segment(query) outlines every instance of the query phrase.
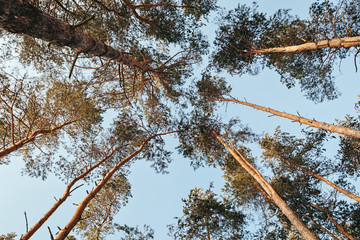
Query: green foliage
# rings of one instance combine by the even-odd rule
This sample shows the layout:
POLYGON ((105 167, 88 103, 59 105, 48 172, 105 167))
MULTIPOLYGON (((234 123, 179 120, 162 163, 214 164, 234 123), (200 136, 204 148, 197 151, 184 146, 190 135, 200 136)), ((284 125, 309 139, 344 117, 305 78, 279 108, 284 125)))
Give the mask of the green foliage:
POLYGON ((143 227, 144 230, 142 231, 137 227, 139 226, 134 227, 130 227, 127 225, 117 225, 116 227, 118 231, 120 231, 124 233, 124 235, 119 239, 122 240, 145 240, 154 239, 154 230, 149 227, 151 226, 145 225, 143 227))
MULTIPOLYGON (((123 67, 103 59, 81 54, 76 63, 74 76, 89 75, 89 71, 80 68, 91 69, 92 78, 85 80, 91 87, 95 85, 111 85, 111 88, 129 95, 138 94, 142 95, 145 93, 149 95, 161 91, 170 97, 176 99, 178 95, 176 88, 184 83, 184 79, 191 74, 192 64, 201 61, 201 55, 207 52, 208 44, 200 29, 210 12, 216 9, 216 0, 204 1, 167 0, 163 1, 148 0, 142 1, 117 0, 113 1, 105 0, 98 0, 94 1, 84 0, 79 3, 73 1, 59 2, 55 1, 51 2, 36 0, 31 3, 44 12, 73 26, 92 16, 94 18, 77 28, 92 36, 102 40, 109 45, 132 57, 140 63, 150 66, 157 70, 157 74, 126 66, 126 62, 123 67), (175 54, 170 52, 168 46, 180 50, 175 54), (119 87, 119 81, 123 86, 119 87)), ((47 47, 43 41, 25 36, 23 39, 19 38, 17 42, 21 61, 26 65, 31 65, 40 71, 46 71, 59 74, 67 72, 66 66, 73 61, 74 51, 54 46, 47 47)))
MULTIPOLYGON (((124 111, 114 123, 113 133, 116 138, 125 145, 130 144, 132 151, 129 151, 129 154, 136 150, 146 139, 152 135, 155 135, 159 133, 170 132, 171 125, 169 126, 166 124, 169 116, 166 108, 156 108, 148 114, 141 111, 141 109, 136 109, 137 111, 130 114, 124 111), (158 119, 150 119, 157 115, 158 119)), ((166 169, 171 160, 171 152, 166 150, 165 143, 162 137, 158 136, 146 145, 144 149, 136 159, 143 159, 151 162, 151 166, 159 173, 166 173, 166 169)), ((149 110, 148 107, 145 111, 149 110)))
POLYGON ((279 172, 292 172, 299 169, 293 164, 297 164, 312 169, 316 172, 323 170, 331 172, 331 161, 323 156, 324 150, 324 144, 327 138, 327 135, 325 131, 303 131, 305 138, 297 138, 283 131, 278 127, 273 136, 267 134, 259 141, 260 145, 263 150, 262 156, 264 161, 279 172))
POLYGON ((237 141, 248 142, 255 140, 256 136, 248 127, 244 125, 237 119, 230 120, 228 124, 221 123, 219 118, 213 117, 208 113, 203 113, 199 109, 192 112, 191 118, 183 118, 178 124, 179 129, 178 134, 180 143, 177 147, 178 150, 183 156, 191 159, 191 165, 195 168, 206 165, 211 166, 222 166, 226 153, 226 151, 213 134, 214 131, 218 133, 221 131, 225 132, 228 137, 237 141))
POLYGON ((118 174, 111 179, 90 202, 85 210, 82 215, 82 219, 76 226, 75 231, 81 235, 82 239, 95 240, 105 239, 110 234, 114 234, 116 225, 113 221, 114 216, 119 212, 120 208, 128 202, 128 198, 131 197, 130 188, 131 188, 130 184, 125 175, 121 174, 118 174))
MULTIPOLYGON (((203 239, 207 234, 213 239, 239 239, 247 237, 245 226, 245 215, 237 210, 251 208, 257 215, 261 210, 265 218, 253 239, 302 239, 279 209, 267 198, 259 185, 253 179, 223 147, 212 133, 216 132, 234 143, 234 147, 244 155, 253 166, 260 168, 259 164, 243 144, 257 140, 257 136, 237 118, 225 123, 217 113, 221 106, 214 99, 230 94, 231 89, 223 78, 210 75, 210 67, 186 92, 182 87, 192 75, 193 65, 201 61, 209 46, 201 30, 210 13, 217 9, 216 0, 99 0, 61 1, 31 0, 32 4, 44 12, 67 23, 130 56, 141 64, 155 68, 153 72, 81 53, 77 59, 71 79, 64 80, 74 59, 75 51, 26 36, 5 37, 1 49, 3 63, 18 60, 31 71, 36 70, 42 74, 35 73, 30 77, 16 69, 12 72, 1 66, 0 79, 0 151, 36 131, 48 130, 68 122, 73 122, 59 131, 43 134, 20 150, 26 162, 24 173, 45 178, 50 171, 68 183, 115 150, 114 154, 82 180, 88 182, 99 180, 117 164, 138 149, 147 138, 160 133, 176 131, 179 141, 178 151, 190 160, 193 167, 209 166, 220 167, 224 172, 226 198, 219 197, 211 190, 193 189, 184 201, 184 214, 177 223, 170 226, 170 234, 176 239, 203 239), (76 25, 91 16, 91 20, 80 26, 76 25)), ((332 74, 335 63, 353 53, 354 49, 339 49, 308 51, 299 53, 254 55, 251 51, 259 49, 295 45, 326 39, 359 35, 360 23, 360 1, 343 0, 338 5, 328 1, 318 1, 310 6, 310 18, 306 20, 291 15, 289 10, 280 10, 271 16, 258 12, 256 4, 250 7, 240 5, 220 19, 211 66, 219 71, 226 70, 232 74, 256 74, 265 67, 271 68, 280 74, 282 82, 289 88, 299 85, 309 99, 317 102, 338 97, 332 74)), ((352 188, 346 175, 359 175, 359 140, 348 137, 340 137, 339 164, 335 165, 322 154, 327 135, 323 132, 306 132, 303 140, 277 130, 273 136, 266 134, 259 142, 263 150, 262 161, 272 174, 267 180, 313 231, 326 240, 326 235, 317 225, 322 226, 342 237, 328 217, 328 210, 344 228, 356 237, 360 235, 359 205, 339 200, 336 194, 322 191, 319 181, 301 171, 295 164, 303 166, 318 174, 336 177, 336 184, 352 188), (310 204, 316 204, 327 211, 319 210, 310 204)), ((101 190, 89 204, 75 230, 83 239, 104 239, 111 234, 122 232, 124 240, 154 239, 154 231, 145 224, 143 231, 137 227, 122 226, 114 222, 114 217, 130 198, 130 184, 126 178, 131 162, 141 159, 149 161, 156 172, 165 173, 171 159, 163 138, 157 136, 101 190)), ((347 117, 342 125, 360 129, 358 119, 347 117)), ((14 239, 16 234, 1 235, 0 239, 14 239)), ((8 159, 2 157, 0 164, 8 163, 8 159)), ((1 37, 7 35, 0 30, 1 37)))
MULTIPOLYGON (((92 166, 102 159, 111 152, 117 149, 111 157, 106 160, 103 164, 94 170, 91 174, 87 176, 86 181, 95 180, 103 177, 103 173, 110 171, 114 166, 134 152, 142 145, 145 140, 151 136, 161 133, 167 132, 167 126, 162 125, 161 121, 158 122, 158 125, 154 124, 149 125, 143 118, 144 114, 142 114, 141 109, 135 109, 129 108, 119 113, 108 129, 102 129, 98 132, 85 139, 79 139, 71 144, 67 145, 67 150, 72 155, 66 156, 61 156, 56 162, 54 169, 54 173, 64 180, 68 182, 80 175, 90 166, 92 166)), ((122 171, 125 173, 133 161, 141 159, 149 161, 156 172, 166 173, 166 169, 171 160, 171 152, 167 151, 164 141, 161 136, 157 136, 146 144, 142 152, 129 163, 122 167, 122 171)))
POLYGON ((245 223, 244 220, 245 216, 235 208, 232 202, 225 198, 221 200, 212 192, 211 188, 205 191, 200 188, 193 188, 190 192, 188 199, 183 199, 184 204, 183 211, 184 215, 180 218, 175 218, 179 221, 177 223, 169 226, 170 233, 169 235, 174 237, 174 239, 204 239, 207 235, 209 239, 241 239, 244 235, 243 227, 245 223))
MULTIPOLYGON (((356 229, 352 230, 353 225, 348 224, 356 220, 351 212, 359 205, 357 204, 353 205, 341 200, 337 200, 336 194, 331 193, 328 195, 322 189, 319 180, 304 172, 298 167, 299 165, 313 172, 323 176, 328 176, 339 177, 331 174, 338 173, 342 174, 343 170, 328 159, 323 156, 324 150, 324 142, 327 136, 323 131, 313 132, 305 132, 305 138, 297 138, 286 133, 277 128, 273 137, 267 134, 261 139, 260 144, 264 151, 262 155, 264 161, 270 166, 274 176, 271 179, 271 184, 277 192, 298 215, 316 232, 320 235, 324 234, 318 226, 321 226, 334 233, 342 234, 329 219, 328 213, 312 206, 313 204, 327 210, 344 229, 355 232, 354 236, 357 236, 356 229)), ((299 239, 300 237, 293 229, 288 220, 282 215, 278 215, 279 210, 275 205, 270 204, 269 209, 273 214, 277 214, 278 223, 274 222, 272 224, 275 229, 267 233, 268 240, 274 238, 284 239, 299 239), (279 227, 282 231, 278 231, 279 227), (275 225, 280 223, 280 226, 275 225)), ((331 180, 337 184, 352 190, 351 184, 341 177, 336 180, 331 180)))
MULTIPOLYGON (((49 167, 52 165, 49 159, 56 151, 59 146, 59 139, 64 136, 74 137, 85 136, 91 133, 102 120, 101 115, 101 110, 97 103, 88 96, 83 88, 70 86, 63 82, 52 80, 46 80, 43 76, 37 77, 30 77, 25 74, 23 76, 16 68, 8 70, 3 68, 0 77, 1 100, 0 109, 0 133, 1 145, 0 150, 5 150, 17 144, 21 147, 16 153, 21 153, 26 161, 27 167, 26 172, 33 176, 38 176, 45 177, 49 167), (21 145, 21 141, 25 141, 25 145, 21 145)), ((6 162, 8 155, 0 162, 6 162)))
POLYGON ((15 237, 18 236, 14 233, 7 233, 9 234, 4 234, 0 235, 0 240, 15 240, 15 237))
POLYGON ((254 68, 252 63, 256 63, 258 59, 248 56, 246 56, 238 51, 245 51, 251 48, 256 43, 261 41, 263 33, 268 27, 269 23, 264 14, 256 11, 257 6, 255 4, 252 8, 244 5, 239 5, 236 9, 232 10, 226 15, 222 17, 217 34, 215 42, 216 50, 213 54, 213 65, 217 70, 225 69, 234 74, 243 73, 241 72, 255 74, 259 71, 259 68, 254 64, 254 68))
POLYGON ((190 88, 186 94, 188 101, 191 105, 193 110, 187 113, 185 108, 180 110, 180 120, 177 124, 179 140, 180 144, 177 148, 180 153, 184 156, 191 159, 191 163, 194 168, 206 165, 213 166, 222 166, 226 154, 222 146, 212 132, 223 132, 236 143, 239 142, 250 142, 256 139, 257 136, 253 133, 251 129, 245 125, 237 118, 232 119, 227 123, 223 123, 220 118, 216 113, 219 106, 213 98, 228 94, 231 89, 226 84, 224 79, 206 74, 203 74, 202 79, 195 83, 196 88, 190 88))
MULTIPOLYGON (((260 190, 262 188, 254 180, 239 164, 231 154, 226 154, 225 161, 222 167, 224 174, 223 176, 226 181, 224 187, 224 191, 230 196, 231 200, 237 204, 237 206, 241 206, 245 208, 245 206, 253 206, 258 209, 264 204, 265 199, 260 190)), ((244 147, 240 147, 238 150, 253 166, 257 166, 254 158, 251 154, 250 150, 244 147)))
MULTIPOLYGON (((352 137, 344 136, 340 136, 340 148, 337 156, 340 161, 338 168, 343 170, 347 175, 356 176, 360 176, 360 140, 352 137)), ((351 116, 346 116, 344 121, 338 121, 343 126, 344 126, 356 129, 360 129, 359 119, 351 116)))
POLYGON ((354 49, 350 48, 324 49, 305 51, 298 53, 285 53, 251 54, 252 50, 299 45, 304 43, 341 37, 358 36, 358 13, 359 5, 348 0, 335 5, 331 1, 315 2, 310 8, 310 20, 303 20, 289 14, 289 10, 279 10, 272 16, 268 17, 263 13, 257 12, 257 6, 248 7, 243 5, 229 12, 221 21, 215 42, 216 50, 213 54, 213 61, 212 66, 218 70, 226 70, 232 74, 242 74, 247 73, 256 74, 266 66, 273 69, 280 74, 282 82, 289 88, 299 84, 306 97, 316 102, 320 102, 326 99, 330 100, 337 97, 338 93, 334 85, 334 80, 332 75, 333 67, 338 59, 342 59, 351 54, 355 54, 354 49))

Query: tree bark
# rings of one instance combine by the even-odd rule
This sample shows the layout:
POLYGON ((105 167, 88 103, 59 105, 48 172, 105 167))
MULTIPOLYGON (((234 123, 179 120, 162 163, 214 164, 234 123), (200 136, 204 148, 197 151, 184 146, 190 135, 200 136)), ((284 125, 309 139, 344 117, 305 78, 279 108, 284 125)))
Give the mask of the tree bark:
POLYGON ((157 136, 159 136, 169 134, 173 132, 166 132, 168 133, 157 134, 150 137, 145 140, 139 148, 139 149, 134 152, 120 162, 109 171, 105 176, 93 189, 79 204, 72 218, 71 219, 64 228, 59 231, 55 238, 55 240, 64 240, 70 232, 76 225, 80 220, 81 216, 87 205, 96 195, 102 188, 120 168, 122 166, 125 164, 141 152, 145 146, 149 141, 157 136))
POLYGON ((272 187, 264 178, 257 169, 248 162, 245 157, 238 152, 232 149, 216 132, 212 132, 213 134, 218 140, 232 155, 238 162, 261 186, 270 198, 271 198, 272 202, 278 206, 282 212, 288 219, 292 224, 306 240, 315 240, 313 239, 319 240, 319 238, 309 229, 307 227, 291 208, 287 204, 277 193, 272 187))
POLYGON ((300 52, 304 51, 320 49, 325 48, 338 48, 343 47, 348 48, 356 46, 360 46, 360 36, 357 36, 353 37, 338 38, 326 40, 321 40, 317 42, 311 42, 298 45, 282 47, 269 48, 265 49, 253 50, 247 51, 244 53, 248 55, 260 53, 260 54, 273 53, 289 53, 300 52))
POLYGON ((116 152, 121 148, 119 147, 115 149, 111 152, 111 153, 107 155, 101 160, 91 167, 84 172, 69 183, 63 195, 36 224, 27 232, 19 239, 21 240, 25 240, 30 239, 33 234, 41 227, 58 208, 62 203, 66 201, 66 200, 70 195, 72 191, 72 187, 76 184, 75 183, 82 179, 86 176, 92 171, 99 166, 108 159, 116 152))
POLYGON ((33 141, 38 137, 42 135, 53 133, 53 132, 62 128, 76 121, 69 121, 55 127, 51 129, 45 130, 44 129, 35 131, 33 132, 28 136, 18 141, 10 146, 0 150, 0 158, 4 157, 13 152, 19 149, 25 145, 26 144, 33 141))
POLYGON ((125 65, 139 69, 144 72, 150 72, 156 74, 160 74, 157 70, 136 59, 113 48, 105 44, 101 41, 75 28, 67 23, 50 16, 42 12, 24 0, 0 0, 0 27, 10 32, 24 34, 47 41, 61 47, 66 46, 71 48, 78 52, 85 53, 95 56, 104 57, 125 65))
POLYGON ((214 98, 220 101, 224 101, 237 103, 257 109, 266 112, 268 112, 274 115, 285 118, 313 127, 320 129, 345 135, 353 137, 358 138, 360 139, 360 130, 350 128, 322 122, 319 122, 315 120, 312 120, 302 117, 287 113, 278 111, 273 109, 264 107, 254 104, 234 99, 229 99, 220 97, 218 98, 214 98))

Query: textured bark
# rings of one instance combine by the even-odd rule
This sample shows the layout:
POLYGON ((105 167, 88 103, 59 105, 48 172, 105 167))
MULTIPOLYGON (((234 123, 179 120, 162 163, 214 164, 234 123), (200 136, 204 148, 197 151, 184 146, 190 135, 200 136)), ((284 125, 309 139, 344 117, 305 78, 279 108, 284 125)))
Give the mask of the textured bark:
POLYGON ((360 36, 356 36, 354 37, 338 38, 326 40, 321 40, 317 42, 303 43, 305 44, 291 46, 262 49, 256 50, 247 51, 245 54, 249 54, 247 55, 259 53, 263 54, 270 53, 289 53, 300 52, 304 51, 320 49, 325 48, 338 48, 343 47, 348 48, 358 46, 360 46, 360 36))
POLYGON ((57 126, 51 129, 45 130, 38 130, 33 132, 26 137, 18 141, 14 144, 1 150, 0 151, 0 158, 4 157, 13 152, 19 149, 25 145, 26 144, 33 141, 37 138, 41 136, 41 135, 50 134, 76 121, 70 121, 57 126))
POLYGON ((31 229, 20 238, 20 240, 25 240, 30 239, 33 234, 41 227, 58 208, 62 203, 66 201, 66 200, 70 195, 72 191, 72 187, 76 184, 75 183, 82 179, 108 159, 116 152, 121 148, 117 148, 113 150, 113 151, 84 172, 69 183, 63 195, 51 208, 31 229))
POLYGON ((139 149, 134 152, 120 162, 109 171, 105 176, 93 189, 79 204, 72 218, 71 219, 64 228, 59 231, 55 238, 55 240, 64 240, 70 232, 76 225, 79 221, 83 212, 88 204, 104 186, 119 169, 125 164, 141 152, 148 142, 155 137, 172 133, 173 132, 170 132, 166 133, 154 135, 145 140, 139 148, 139 149))
POLYGON ((289 161, 289 163, 294 165, 299 168, 303 171, 306 172, 314 177, 318 178, 318 179, 332 187, 338 191, 344 194, 350 198, 351 198, 356 201, 360 203, 360 197, 356 195, 351 193, 330 181, 319 175, 297 164, 293 163, 289 161))
POLYGON ((292 120, 300 123, 303 124, 320 129, 345 135, 353 137, 358 138, 360 139, 360 130, 350 128, 322 122, 319 122, 315 120, 311 120, 306 118, 291 114, 283 112, 278 111, 273 109, 264 107, 254 104, 234 99, 218 98, 216 98, 217 100, 237 103, 251 107, 265 112, 268 112, 274 115, 292 120))
POLYGON ((157 70, 135 59, 130 56, 119 51, 105 44, 101 41, 75 28, 67 23, 50 16, 42 12, 30 4, 23 0, 0 0, 0 27, 8 31, 8 32, 25 34, 35 38, 38 38, 59 46, 66 46, 71 48, 78 52, 85 53, 95 56, 104 57, 125 65, 137 68, 145 72, 151 72, 157 74, 159 74, 157 70))
POLYGON ((238 152, 231 148, 217 133, 213 132, 213 134, 219 141, 232 155, 238 162, 244 170, 252 176, 260 185, 271 199, 271 201, 279 207, 282 212, 303 237, 307 240, 314 240, 314 239, 318 240, 319 238, 309 229, 307 227, 297 215, 277 193, 272 187, 264 178, 257 169, 248 162, 245 157, 238 152))

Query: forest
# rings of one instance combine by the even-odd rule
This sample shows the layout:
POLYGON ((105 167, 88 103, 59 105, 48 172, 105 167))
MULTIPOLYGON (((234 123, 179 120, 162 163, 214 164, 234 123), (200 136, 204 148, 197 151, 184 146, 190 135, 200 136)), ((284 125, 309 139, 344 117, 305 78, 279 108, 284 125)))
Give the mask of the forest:
POLYGON ((360 0, 267 1, 187 0, 0 0, 0 187, 0 240, 31 239, 73 240, 77 239, 98 240, 198 239, 202 240, 229 239, 301 240, 360 239, 360 94, 359 70, 360 54, 360 0))

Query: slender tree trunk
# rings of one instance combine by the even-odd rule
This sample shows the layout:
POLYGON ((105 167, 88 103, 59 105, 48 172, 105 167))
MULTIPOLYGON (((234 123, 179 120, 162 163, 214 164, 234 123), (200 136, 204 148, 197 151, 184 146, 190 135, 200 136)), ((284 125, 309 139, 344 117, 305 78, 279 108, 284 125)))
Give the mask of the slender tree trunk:
POLYGON ((33 141, 37 138, 42 135, 49 134, 53 133, 53 132, 62 128, 76 121, 69 121, 55 127, 51 129, 45 130, 38 130, 33 132, 28 136, 18 141, 10 146, 0 150, 0 158, 4 157, 13 152, 19 149, 25 145, 26 144, 33 141))
POLYGON ((345 235, 345 236, 351 240, 357 240, 345 230, 332 216, 329 210, 322 208, 314 204, 311 204, 309 205, 321 211, 326 213, 328 217, 334 224, 338 230, 340 232, 345 235))
POLYGON ((119 51, 105 44, 101 41, 75 28, 67 23, 50 16, 42 12, 24 0, 0 0, 0 27, 12 33, 20 33, 24 34, 47 41, 59 46, 67 46, 78 52, 85 53, 95 56, 104 57, 125 65, 137 68, 145 72, 151 72, 157 74, 157 70, 135 59, 130 56, 119 51))
POLYGON ((96 195, 120 168, 122 166, 125 164, 141 152, 145 146, 149 141, 157 136, 159 136, 169 134, 173 132, 169 132, 167 133, 157 134, 152 136, 145 140, 139 148, 139 149, 134 152, 120 162, 109 171, 105 176, 93 189, 79 204, 72 218, 71 219, 64 228, 59 231, 55 238, 55 240, 64 240, 73 228, 74 228, 81 218, 81 216, 87 205, 96 195))
POLYGON ((205 220, 206 228, 206 232, 207 240, 211 240, 210 233, 210 231, 208 221, 208 216, 206 216, 205 220))
POLYGON ((278 111, 273 109, 264 107, 254 104, 234 99, 230 99, 219 97, 221 98, 214 98, 220 101, 224 101, 237 103, 251 107, 265 112, 268 112, 274 115, 292 120, 300 123, 303 124, 320 129, 345 135, 353 137, 358 138, 360 139, 360 130, 350 128, 322 122, 319 122, 315 120, 311 120, 306 118, 291 114, 283 112, 278 111))
POLYGON ((319 238, 309 229, 307 227, 291 208, 287 204, 277 193, 272 187, 264 178, 257 169, 248 162, 245 157, 238 152, 233 149, 214 131, 213 134, 219 141, 232 155, 239 163, 261 186, 270 198, 271 198, 272 202, 278 206, 282 212, 299 232, 306 240, 314 240, 314 239, 318 240, 319 238))
POLYGON ((270 53, 289 53, 300 52, 304 51, 320 49, 325 48, 338 48, 343 47, 348 48, 356 46, 360 46, 360 36, 356 36, 354 37, 337 38, 333 39, 325 40, 321 40, 317 42, 311 42, 298 45, 282 47, 269 48, 265 49, 253 50, 248 51, 244 54, 249 54, 247 55, 259 53, 263 54, 270 53))
POLYGON ((70 195, 73 190, 72 191, 72 187, 76 184, 75 183, 82 179, 108 159, 116 152, 121 148, 119 147, 115 149, 111 152, 111 153, 107 155, 101 160, 91 167, 84 172, 69 183, 63 195, 48 211, 31 229, 20 238, 20 240, 25 240, 30 239, 33 234, 46 222, 49 218, 58 208, 62 203, 66 201, 66 200, 70 195))
POLYGON ((344 189, 330 181, 319 175, 297 164, 289 161, 288 160, 289 164, 293 164, 295 166, 299 168, 303 171, 306 172, 316 178, 327 184, 335 189, 340 192, 344 194, 350 198, 351 198, 356 201, 360 203, 360 197, 344 189))

